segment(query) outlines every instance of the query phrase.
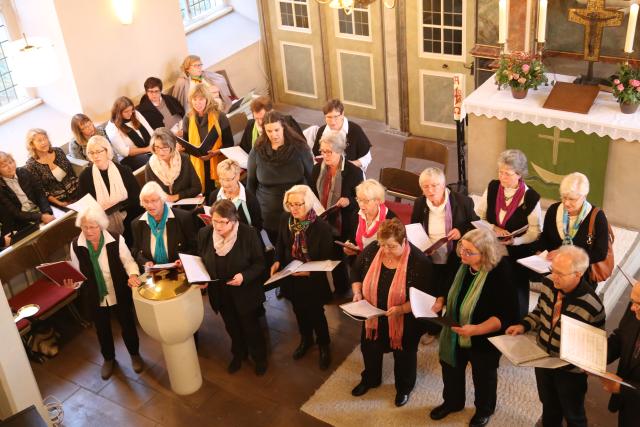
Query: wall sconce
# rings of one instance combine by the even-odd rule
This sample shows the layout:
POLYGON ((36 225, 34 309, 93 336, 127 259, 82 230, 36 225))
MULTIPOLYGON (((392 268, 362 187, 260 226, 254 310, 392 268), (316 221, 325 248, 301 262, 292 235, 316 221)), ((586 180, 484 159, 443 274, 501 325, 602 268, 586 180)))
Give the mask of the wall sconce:
POLYGON ((112 4, 116 15, 122 24, 127 25, 132 24, 133 18, 134 0, 112 0, 112 4))
POLYGON ((55 49, 51 41, 45 38, 39 37, 33 37, 28 40, 23 33, 23 38, 7 44, 7 55, 12 75, 18 85, 25 87, 35 87, 47 85, 58 79, 59 73, 58 58, 56 54, 55 49))

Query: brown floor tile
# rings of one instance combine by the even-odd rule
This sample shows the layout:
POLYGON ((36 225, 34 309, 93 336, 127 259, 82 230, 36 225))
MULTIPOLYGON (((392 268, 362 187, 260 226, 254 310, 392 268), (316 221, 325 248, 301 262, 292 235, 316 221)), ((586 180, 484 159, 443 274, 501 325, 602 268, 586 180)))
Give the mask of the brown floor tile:
POLYGON ((56 397, 59 401, 63 402, 80 388, 78 385, 63 379, 52 373, 43 365, 32 362, 31 366, 43 399, 50 395, 56 397))
POLYGON ((208 425, 199 415, 200 411, 196 411, 177 399, 162 394, 158 394, 142 406, 138 411, 138 413, 166 427, 183 427, 187 426, 196 427, 208 425))
POLYGON ((90 426, 147 427, 153 427, 155 422, 123 407, 87 390, 81 388, 68 399, 64 403, 64 410, 65 414, 64 423, 64 427, 85 427, 90 426))
POLYGON ((79 385, 90 391, 97 393, 109 383, 101 379, 100 374, 101 366, 83 359, 80 359, 69 353, 62 352, 57 358, 47 361, 45 367, 54 374, 66 380, 79 385))
POLYGON ((107 386, 102 389, 99 394, 117 404, 133 411, 137 410, 157 394, 153 389, 127 378, 115 377, 107 386))

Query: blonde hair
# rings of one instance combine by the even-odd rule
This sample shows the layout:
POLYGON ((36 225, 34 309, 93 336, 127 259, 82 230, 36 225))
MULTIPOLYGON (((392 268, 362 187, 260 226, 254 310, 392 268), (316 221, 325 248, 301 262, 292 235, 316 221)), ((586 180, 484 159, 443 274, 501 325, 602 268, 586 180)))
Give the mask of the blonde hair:
POLYGON ((94 135, 89 139, 87 143, 86 148, 87 154, 91 151, 93 147, 106 149, 108 159, 111 160, 113 159, 113 153, 111 145, 109 141, 104 137, 100 135, 94 135))
POLYGON ((230 159, 226 159, 217 164, 217 171, 219 175, 223 172, 233 172, 236 176, 240 175, 241 169, 239 165, 236 161, 230 159))
POLYGON ((36 151, 34 145, 34 141, 37 135, 41 135, 45 136, 49 142, 49 152, 52 152, 53 150, 52 146, 47 133, 44 129, 38 128, 32 128, 27 132, 26 137, 26 147, 29 154, 31 158, 36 158, 36 151))
POLYGON ((291 212, 287 205, 288 197, 292 194, 302 194, 304 198, 305 210, 307 212, 312 208, 314 208, 316 198, 312 191, 310 187, 306 185, 295 185, 285 192, 283 199, 283 207, 286 212, 291 212))
POLYGON ((507 255, 505 247, 498 240, 494 232, 492 230, 482 229, 474 229, 464 234, 460 240, 464 240, 474 245, 480 253, 481 259, 482 270, 488 272, 495 268, 503 257, 507 255))
POLYGON ((200 57, 196 55, 188 55, 183 61, 182 66, 181 64, 181 69, 188 77, 188 70, 194 62, 198 62, 198 61, 202 62, 200 57))
POLYGON ((367 198, 371 200, 375 200, 383 204, 385 200, 386 191, 385 187, 376 180, 374 179, 367 179, 359 184, 356 188, 356 194, 360 194, 367 198))
POLYGON ((193 105, 193 100, 197 97, 203 97, 206 101, 206 105, 202 115, 206 115, 212 112, 218 114, 219 111, 217 102, 214 99, 210 91, 206 85, 202 83, 198 83, 195 87, 193 91, 189 97, 189 104, 190 108, 189 115, 193 115, 197 114, 193 105))
POLYGON ((588 195, 590 188, 590 184, 588 178, 583 174, 579 172, 574 172, 567 175, 562 179, 559 190, 561 196, 572 195, 577 195, 586 197, 588 195))

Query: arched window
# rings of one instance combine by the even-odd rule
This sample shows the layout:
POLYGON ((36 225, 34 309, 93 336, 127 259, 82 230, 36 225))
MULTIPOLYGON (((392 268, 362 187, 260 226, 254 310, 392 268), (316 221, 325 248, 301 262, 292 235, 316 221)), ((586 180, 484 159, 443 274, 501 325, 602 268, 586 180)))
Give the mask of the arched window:
POLYGON ((210 15, 227 6, 225 0, 180 0, 180 7, 184 25, 187 27, 195 22, 206 18, 210 15))
POLYGON ((0 108, 17 100, 18 98, 17 88, 13 78, 7 61, 5 49, 6 44, 9 40, 9 35, 3 14, 0 11, 0 108))

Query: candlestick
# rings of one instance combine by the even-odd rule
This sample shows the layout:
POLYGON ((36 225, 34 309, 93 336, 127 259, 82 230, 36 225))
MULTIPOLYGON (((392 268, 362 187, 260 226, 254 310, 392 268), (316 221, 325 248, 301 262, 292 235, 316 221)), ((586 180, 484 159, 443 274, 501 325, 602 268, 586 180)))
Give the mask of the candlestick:
POLYGON ((624 52, 629 53, 633 53, 633 44, 635 35, 635 31, 637 22, 639 5, 637 3, 633 3, 630 7, 626 37, 625 43, 624 52))
POLYGON ((498 43, 502 44, 506 43, 508 29, 507 31, 507 19, 506 0, 499 0, 499 28, 498 43))
POLYGON ((539 0, 538 20, 537 39, 538 43, 544 43, 546 39, 546 28, 547 10, 547 6, 548 0, 539 0))

